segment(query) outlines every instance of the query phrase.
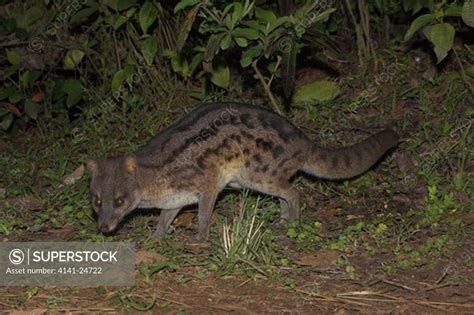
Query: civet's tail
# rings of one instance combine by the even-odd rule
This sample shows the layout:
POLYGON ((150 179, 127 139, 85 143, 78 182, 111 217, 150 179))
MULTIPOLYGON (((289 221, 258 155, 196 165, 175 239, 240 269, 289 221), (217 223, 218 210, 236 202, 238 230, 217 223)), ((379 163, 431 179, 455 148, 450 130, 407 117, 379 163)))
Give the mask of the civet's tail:
POLYGON ((303 168, 303 171, 318 177, 330 179, 341 179, 354 177, 366 171, 389 149, 397 145, 399 141, 398 135, 393 130, 387 129, 383 131, 371 136, 359 143, 346 147, 340 149, 332 150, 325 149, 313 144, 306 163, 303 168))

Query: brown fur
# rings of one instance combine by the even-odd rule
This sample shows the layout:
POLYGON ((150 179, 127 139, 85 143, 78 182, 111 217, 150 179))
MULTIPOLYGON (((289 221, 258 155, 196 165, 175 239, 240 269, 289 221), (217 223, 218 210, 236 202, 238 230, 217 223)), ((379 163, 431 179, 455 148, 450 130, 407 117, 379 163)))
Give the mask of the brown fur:
POLYGON ((385 130, 355 145, 336 150, 329 150, 321 148, 309 140, 301 131, 285 118, 259 107, 234 103, 216 103, 203 106, 192 112, 177 124, 161 132, 146 145, 127 157, 87 162, 88 168, 92 172, 91 193, 95 201, 94 206, 99 216, 99 227, 104 233, 114 230, 123 217, 137 207, 162 209, 156 235, 163 236, 181 207, 194 203, 199 203, 199 234, 202 239, 207 239, 211 214, 218 194, 226 186, 247 188, 278 197, 280 201, 282 219, 295 220, 300 217, 299 194, 288 181, 299 169, 322 178, 337 179, 353 177, 367 170, 389 149, 398 143, 398 135, 390 130, 385 130))

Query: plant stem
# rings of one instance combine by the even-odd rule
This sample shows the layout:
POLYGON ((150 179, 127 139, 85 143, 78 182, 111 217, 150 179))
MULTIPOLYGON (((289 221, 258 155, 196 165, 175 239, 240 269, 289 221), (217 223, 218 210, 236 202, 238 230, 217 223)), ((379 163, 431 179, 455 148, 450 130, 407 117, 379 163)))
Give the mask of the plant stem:
POLYGON ((116 36, 116 31, 114 30, 112 34, 113 36, 114 47, 115 51, 117 66, 117 71, 121 70, 121 64, 119 55, 119 51, 116 36))
POLYGON ((360 65, 364 64, 364 49, 363 40, 359 24, 358 24, 354 14, 351 7, 349 0, 345 0, 345 1, 349 15, 353 23, 356 33, 357 40, 356 40, 358 51, 359 63, 360 65))
POLYGON ((454 46, 452 48, 453 51, 460 68, 461 74, 461 76, 464 82, 468 89, 469 89, 470 93, 474 95, 474 91, 472 86, 468 80, 463 66, 461 61, 454 46))
POLYGON ((279 106, 277 101, 270 89, 270 87, 265 81, 265 79, 259 70, 257 66, 258 59, 252 62, 252 66, 265 91, 271 102, 275 111, 276 112, 281 115, 282 113, 279 106))

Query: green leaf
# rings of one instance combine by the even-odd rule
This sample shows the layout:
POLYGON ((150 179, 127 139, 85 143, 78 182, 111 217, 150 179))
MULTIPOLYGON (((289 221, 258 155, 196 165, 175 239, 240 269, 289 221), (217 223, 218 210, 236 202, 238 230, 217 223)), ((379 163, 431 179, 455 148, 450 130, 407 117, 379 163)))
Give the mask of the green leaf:
POLYGON ((211 82, 220 87, 225 89, 229 86, 230 78, 230 70, 228 66, 224 63, 222 59, 215 60, 213 64, 210 78, 211 82))
POLYGON ((255 30, 259 30, 261 27, 260 23, 256 20, 245 20, 240 23, 242 25, 248 26, 247 27, 252 29, 255 30))
POLYGON ((148 66, 150 66, 153 62, 153 60, 156 55, 158 51, 158 42, 157 37, 153 36, 144 40, 141 46, 141 52, 148 66))
POLYGON ((355 280, 356 279, 355 268, 355 267, 351 265, 347 265, 345 269, 346 272, 348 276, 351 280, 355 280))
POLYGON ((272 32, 273 30, 277 28, 281 25, 289 21, 289 18, 285 16, 283 17, 281 17, 276 20, 272 22, 268 25, 268 32, 272 32))
POLYGON ((66 105, 69 107, 73 106, 81 100, 83 92, 83 88, 82 83, 78 80, 72 79, 70 79, 65 81, 63 86, 62 88, 63 92, 67 94, 66 105))
POLYGON ((201 46, 195 46, 191 49, 195 52, 200 52, 204 53, 205 51, 205 47, 201 46))
POLYGON ((259 38, 259 34, 258 31, 255 30, 250 28, 237 28, 232 31, 232 35, 235 37, 242 37, 250 40, 254 40, 259 38))
POLYGON ((212 61, 214 57, 217 53, 219 49, 221 42, 226 34, 227 33, 221 33, 217 34, 212 34, 209 38, 206 48, 204 56, 204 62, 208 62, 212 61))
MULTIPOLYGON (((403 8, 405 12, 408 12, 415 9, 415 8, 418 4, 416 0, 403 0, 402 2, 403 8)), ((413 13, 414 15, 414 12, 413 13)))
POLYGON ((263 50, 263 48, 262 44, 257 44, 259 45, 250 48, 243 52, 240 62, 241 66, 245 68, 246 67, 250 65, 256 57, 260 56, 263 50))
POLYGON ((21 61, 21 57, 20 56, 17 52, 12 50, 8 50, 6 53, 7 60, 13 65, 19 65, 21 61))
MULTIPOLYGON (((106 0, 104 1, 99 1, 103 3, 104 3, 109 7, 115 10, 116 11, 122 11, 135 5, 136 1, 137 0, 106 0)), ((93 4, 95 4, 95 1, 90 1, 86 0, 85 2, 88 2, 88 5, 93 4)))
POLYGON ((40 19, 41 19, 44 14, 44 8, 41 6, 33 6, 27 10, 24 17, 26 22, 28 26, 30 26, 40 19))
POLYGON ((13 94, 14 94, 16 90, 15 86, 12 85, 0 91, 0 101, 5 99, 9 97, 13 94))
POLYGON ((9 77, 17 74, 20 67, 20 65, 10 65, 12 66, 7 66, 6 69, 3 70, 3 74, 1 71, 0 73, 2 73, 4 77, 9 77))
POLYGON ((128 21, 128 18, 120 14, 113 14, 115 15, 111 15, 107 16, 104 18, 106 22, 114 28, 114 30, 116 30, 118 29, 124 24, 128 21))
POLYGON ((472 1, 465 1, 463 6, 461 15, 463 20, 465 24, 471 27, 474 27, 474 1, 470 0, 472 1))
POLYGON ((257 18, 258 19, 265 22, 270 23, 272 23, 276 21, 277 19, 276 15, 271 11, 262 9, 258 7, 256 7, 255 10, 255 14, 257 18))
POLYGON ((174 71, 179 74, 185 78, 189 77, 189 66, 186 58, 180 54, 181 55, 176 55, 171 58, 171 63, 173 71, 174 71))
POLYGON ((124 24, 128 21, 128 18, 122 15, 117 15, 113 25, 113 27, 116 31, 117 30, 124 24))
POLYGON ((17 90, 15 90, 8 98, 9 102, 13 104, 15 104, 19 102, 22 98, 22 94, 17 90))
POLYGON ((287 99, 291 99, 292 93, 293 95, 295 76, 296 63, 296 59, 297 51, 296 44, 293 38, 288 36, 282 39, 283 40, 290 45, 284 46, 288 49, 282 50, 282 66, 281 71, 282 79, 282 83, 285 96, 287 99))
MULTIPOLYGON (((329 8, 324 11, 316 16, 313 11, 314 7, 319 4, 319 1, 311 1, 306 5, 304 6, 294 14, 294 18, 291 19, 294 26, 294 30, 297 36, 297 37, 301 37, 306 31, 310 27, 315 23, 322 21, 328 20, 328 16, 337 10, 334 8, 329 8)), ((319 10, 316 11, 319 13, 319 10)))
POLYGON ((425 14, 427 15, 422 15, 418 17, 413 21, 404 37, 404 41, 406 41, 410 40, 417 31, 428 24, 434 20, 435 20, 435 16, 432 14, 425 14))
POLYGON ((192 75, 198 66, 202 63, 204 54, 202 53, 198 53, 194 56, 193 57, 191 63, 189 67, 189 74, 192 75))
POLYGON ((117 10, 119 10, 121 11, 129 8, 135 5, 136 1, 137 0, 117 0, 117 10))
POLYGON ((454 27, 448 23, 440 23, 430 26, 426 27, 423 31, 426 37, 431 41, 434 46, 434 50, 437 57, 437 63, 441 62, 447 55, 453 46, 455 31, 454 27))
POLYGON ((248 46, 248 42, 247 39, 246 39, 242 37, 235 37, 234 39, 237 44, 239 47, 243 47, 244 48, 248 46))
POLYGON ((13 121, 13 117, 14 118, 12 113, 10 113, 2 117, 2 119, 0 123, 0 128, 4 129, 2 130, 6 130, 12 125, 13 121))
POLYGON ((139 23, 142 30, 144 34, 146 34, 148 29, 154 22, 157 18, 159 13, 157 8, 154 4, 150 2, 146 2, 142 7, 139 13, 139 23))
POLYGON ((233 9, 236 4, 237 3, 233 2, 231 3, 226 5, 226 6, 222 12, 222 15, 220 16, 225 16, 229 15, 229 12, 233 9))
POLYGON ((173 12, 176 13, 181 10, 185 9, 186 7, 193 6, 199 2, 199 0, 182 0, 176 5, 173 12))
POLYGON ((226 15, 224 19, 224 21, 223 25, 225 26, 225 30, 231 30, 233 29, 235 25, 233 24, 231 15, 226 15))
POLYGON ((319 5, 319 1, 308 1, 304 4, 306 5, 301 6, 294 14, 295 18, 300 22, 308 18, 311 11, 318 5, 319 5))
POLYGON ((36 120, 38 116, 39 109, 39 105, 36 103, 30 100, 28 100, 25 102, 25 106, 24 108, 26 115, 32 119, 36 120))
POLYGON ((446 8, 444 11, 443 16, 448 16, 461 17, 462 13, 463 7, 459 6, 453 6, 446 8))
POLYGON ((329 15, 336 11, 338 9, 334 8, 329 8, 321 13, 316 17, 312 19, 311 20, 311 24, 307 26, 307 28, 311 25, 315 23, 317 23, 321 21, 325 21, 328 19, 329 15))
POLYGON ((96 12, 97 12, 98 8, 99 7, 89 7, 91 8, 86 8, 78 11, 71 17, 70 22, 71 25, 76 25, 82 22, 87 20, 90 16, 96 12))
POLYGON ((231 25, 231 29, 235 26, 238 21, 243 17, 243 7, 241 3, 234 3, 234 10, 232 14, 231 25))
POLYGON ((3 22, 0 23, 0 34, 3 35, 8 35, 14 32, 17 26, 17 22, 16 22, 15 18, 3 18, 3 22))
POLYGON ((183 48, 190 31, 191 30, 197 15, 200 9, 201 5, 197 5, 191 10, 186 14, 186 17, 181 27, 178 35, 177 44, 177 52, 181 52, 182 48, 183 48))
POLYGON ((295 228, 289 228, 287 232, 287 237, 294 239, 297 238, 298 234, 298 233, 295 228))
POLYGON ((322 80, 324 81, 318 81, 299 87, 293 97, 293 102, 296 104, 310 104, 326 102, 330 101, 334 99, 338 96, 340 92, 340 88, 335 82, 322 80))
POLYGON ((70 49, 66 54, 63 61, 63 68, 67 70, 71 70, 75 69, 78 64, 80 63, 83 58, 85 54, 82 50, 74 49, 70 49))
POLYGON ((164 49, 162 53, 162 56, 166 58, 171 58, 177 55, 177 53, 172 50, 168 49, 164 49))
POLYGON ((20 82, 21 82, 23 87, 26 87, 30 85, 30 83, 34 82, 41 74, 41 71, 27 70, 20 76, 20 82))
POLYGON ((221 40, 220 48, 223 50, 225 50, 229 48, 231 44, 232 40, 232 36, 230 34, 226 34, 222 41, 221 40))
POLYGON ((128 19, 132 17, 135 13, 136 12, 136 8, 132 8, 128 10, 125 15, 127 18, 128 19))
POLYGON ((269 40, 267 41, 272 42, 280 39, 283 35, 287 33, 287 31, 285 27, 281 27, 277 28, 270 33, 271 34, 267 36, 266 40, 269 40))
POLYGON ((111 88, 113 93, 119 93, 122 86, 125 81, 126 80, 131 76, 132 72, 132 68, 131 67, 127 67, 125 68, 120 70, 115 73, 113 78, 112 81, 111 88))

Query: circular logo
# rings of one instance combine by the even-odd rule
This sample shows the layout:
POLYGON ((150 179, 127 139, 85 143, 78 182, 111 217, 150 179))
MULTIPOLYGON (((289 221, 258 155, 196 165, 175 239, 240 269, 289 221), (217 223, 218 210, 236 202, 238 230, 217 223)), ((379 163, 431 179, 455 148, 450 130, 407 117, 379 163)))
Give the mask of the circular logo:
POLYGON ((31 39, 28 44, 28 49, 32 52, 36 53, 40 53, 43 50, 44 42, 40 37, 35 37, 31 39))
POLYGON ((280 39, 278 43, 278 48, 279 48, 281 52, 286 53, 290 52, 290 51, 293 47, 294 44, 292 39, 291 38, 287 36, 280 39))
POLYGON ((14 249, 10 251, 9 255, 9 259, 12 264, 17 265, 21 264, 24 260, 24 256, 25 256, 23 251, 19 249, 14 249))

